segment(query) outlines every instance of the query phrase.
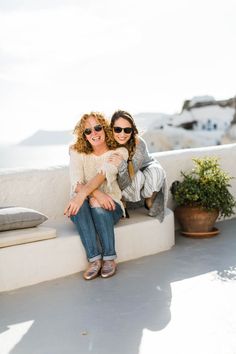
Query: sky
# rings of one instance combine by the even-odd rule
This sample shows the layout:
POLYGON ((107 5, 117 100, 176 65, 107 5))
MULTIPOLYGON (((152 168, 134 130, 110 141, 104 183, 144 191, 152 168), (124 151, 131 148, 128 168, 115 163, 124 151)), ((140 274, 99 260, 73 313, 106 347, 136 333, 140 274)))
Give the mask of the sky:
POLYGON ((72 129, 83 113, 94 111, 104 112, 108 117, 117 109, 123 109, 135 114, 142 112, 160 112, 170 114, 180 112, 185 99, 190 99, 195 96, 210 95, 218 99, 226 99, 236 95, 236 75, 235 71, 236 53, 236 25, 235 16, 236 4, 235 0, 104 0, 0 0, 0 116, 1 122, 0 143, 17 142, 39 129, 54 130, 72 129))

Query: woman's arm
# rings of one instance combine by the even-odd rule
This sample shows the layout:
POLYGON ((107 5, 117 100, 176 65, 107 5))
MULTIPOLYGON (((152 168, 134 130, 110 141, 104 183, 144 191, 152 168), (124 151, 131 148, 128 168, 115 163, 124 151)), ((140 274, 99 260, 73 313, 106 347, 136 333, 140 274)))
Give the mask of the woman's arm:
POLYGON ((107 210, 111 210, 109 211, 115 210, 115 203, 111 196, 106 193, 103 192, 98 189, 97 189, 93 192, 92 193, 90 199, 89 197, 89 202, 90 206, 95 207, 101 207, 107 210))
MULTIPOLYGON (((123 160, 118 167, 118 183, 121 190, 123 190, 129 186, 131 184, 132 180, 129 174, 128 167, 128 162, 123 160)), ((145 155, 146 147, 143 141, 139 139, 137 144, 135 153, 132 160, 133 165, 135 174, 139 171, 142 165, 143 161, 145 155)))
POLYGON ((106 177, 104 173, 99 173, 92 179, 89 182, 85 183, 85 180, 83 164, 83 155, 70 148, 70 170, 71 192, 72 198, 64 210, 64 214, 68 216, 73 215, 77 213, 87 197, 89 195, 103 183, 106 177))
POLYGON ((119 165, 118 170, 118 174, 117 178, 118 184, 121 190, 123 190, 131 184, 131 179, 128 170, 128 162, 124 160, 123 160, 121 164, 119 165))
MULTIPOLYGON (((115 204, 112 198, 106 193, 98 189, 95 189, 89 196, 89 202, 90 206, 95 207, 102 207, 105 209, 110 210, 114 210, 115 208, 115 204)), ((78 193, 82 190, 83 186, 84 185, 78 184, 76 190, 77 194, 78 193)))
MULTIPOLYGON (((83 204, 86 198, 104 182, 105 178, 106 178, 104 174, 100 173, 98 173, 95 177, 85 184, 80 184, 78 190, 79 188, 79 192, 71 199, 69 203, 66 207, 63 214, 69 216, 77 214, 80 208, 83 204)), ((76 193, 76 189, 75 187, 75 191, 76 193)))

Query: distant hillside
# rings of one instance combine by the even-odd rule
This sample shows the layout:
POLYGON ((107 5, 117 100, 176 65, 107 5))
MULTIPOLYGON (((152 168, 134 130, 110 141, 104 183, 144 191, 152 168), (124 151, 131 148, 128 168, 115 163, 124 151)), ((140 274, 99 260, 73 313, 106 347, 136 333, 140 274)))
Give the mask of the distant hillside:
MULTIPOLYGON (((160 151, 181 148, 204 146, 207 144, 213 145, 222 143, 222 141, 233 142, 236 138, 236 96, 232 98, 224 100, 216 100, 211 96, 200 96, 185 101, 181 112, 176 114, 170 114, 150 112, 142 112, 133 116, 140 134, 145 134, 148 146, 151 151, 160 151)), ((20 142, 20 145, 57 145, 68 144, 73 141, 72 131, 56 131, 38 130, 31 136, 20 142)))
POLYGON ((134 114, 134 119, 136 123, 138 129, 142 130, 146 130, 147 129, 155 124, 162 125, 164 126, 170 115, 162 113, 157 113, 143 112, 135 115, 134 114))
POLYGON ((18 144, 23 145, 61 145, 68 144, 73 141, 73 139, 72 132, 68 130, 64 131, 56 131, 38 130, 31 136, 25 139, 18 144))

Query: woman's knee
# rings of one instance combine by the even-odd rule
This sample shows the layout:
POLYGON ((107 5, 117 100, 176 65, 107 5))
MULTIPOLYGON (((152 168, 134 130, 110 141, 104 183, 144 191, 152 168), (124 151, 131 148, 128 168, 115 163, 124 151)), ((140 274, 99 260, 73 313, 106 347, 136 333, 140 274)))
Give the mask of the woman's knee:
POLYGON ((123 213, 123 212, 119 204, 116 203, 115 210, 112 211, 108 210, 105 209, 101 207, 97 207, 91 208, 92 215, 97 219, 101 218, 99 219, 107 220, 107 222, 112 221, 116 223, 117 223, 120 218, 122 217, 123 213))
POLYGON ((93 215, 105 216, 109 215, 109 211, 99 206, 95 206, 97 207, 91 207, 91 211, 93 215))
POLYGON ((165 177, 165 173, 164 169, 157 165, 153 165, 149 166, 144 170, 145 182, 147 181, 151 182, 152 181, 163 181, 165 177))
POLYGON ((92 208, 97 208, 101 207, 101 206, 97 199, 93 197, 92 197, 90 198, 89 199, 89 206, 92 208))

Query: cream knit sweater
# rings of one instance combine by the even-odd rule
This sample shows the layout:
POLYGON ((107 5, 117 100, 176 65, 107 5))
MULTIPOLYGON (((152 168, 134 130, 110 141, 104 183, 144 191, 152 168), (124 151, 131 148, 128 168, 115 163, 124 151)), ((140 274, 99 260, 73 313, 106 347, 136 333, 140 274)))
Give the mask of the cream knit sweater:
POLYGON ((75 191, 77 183, 86 183, 94 177, 95 177, 97 173, 105 173, 106 179, 102 185, 98 189, 112 197, 112 199, 120 205, 122 209, 124 214, 124 207, 121 201, 121 191, 117 182, 117 178, 118 170, 115 166, 107 162, 108 157, 113 153, 118 152, 127 162, 128 156, 128 152, 126 148, 121 147, 114 150, 110 150, 99 156, 92 154, 79 153, 71 148, 70 151, 70 170, 71 192, 72 197, 75 191))

